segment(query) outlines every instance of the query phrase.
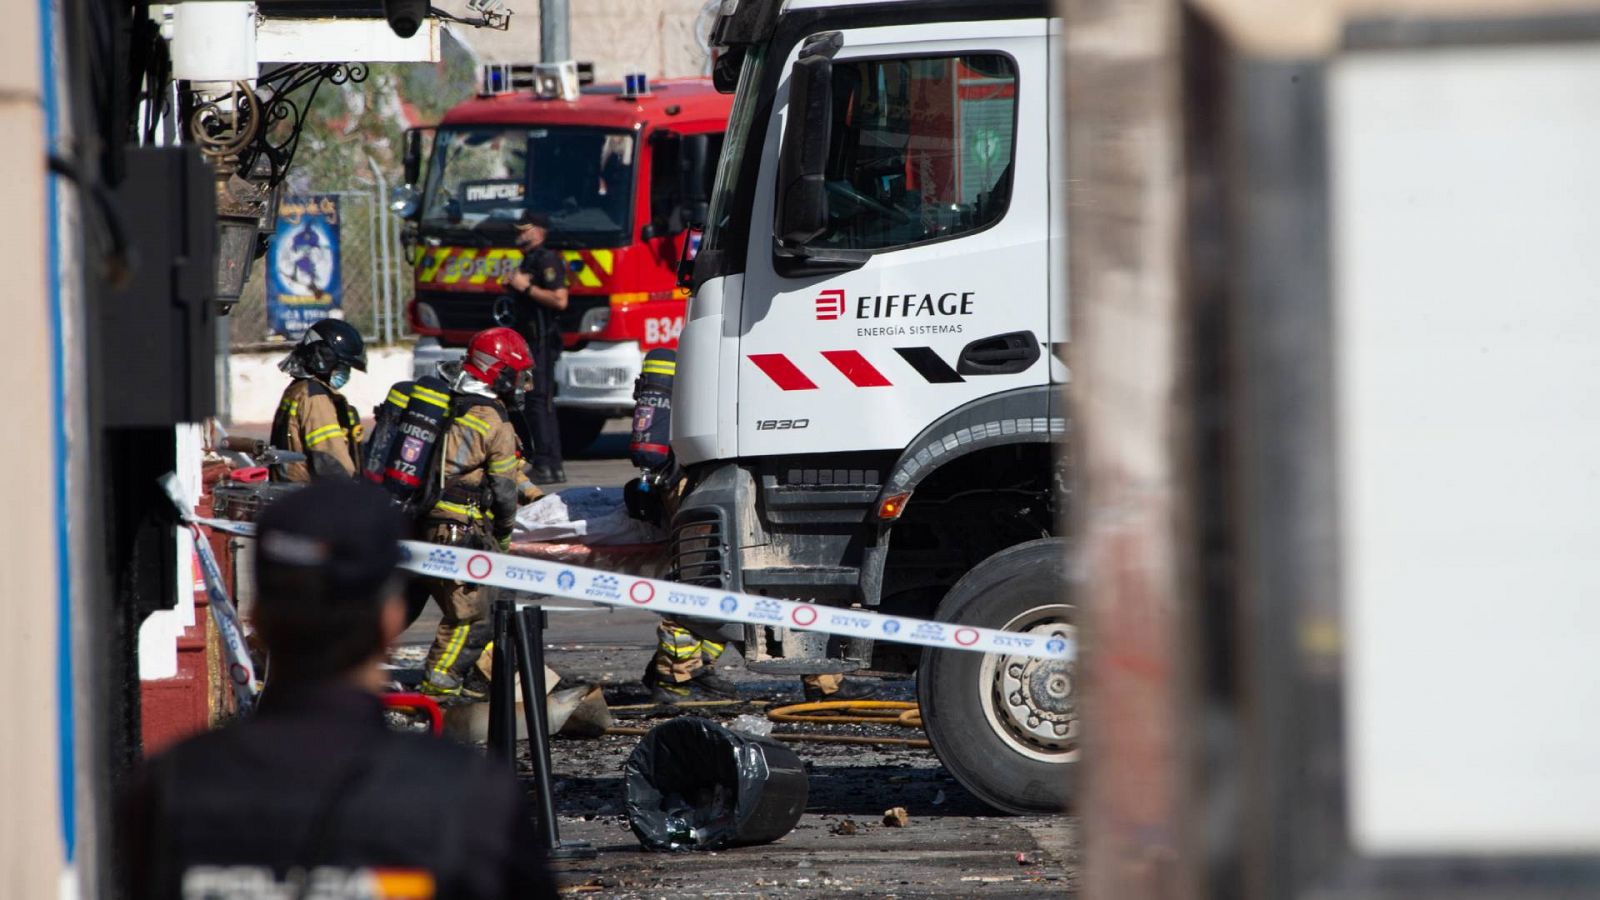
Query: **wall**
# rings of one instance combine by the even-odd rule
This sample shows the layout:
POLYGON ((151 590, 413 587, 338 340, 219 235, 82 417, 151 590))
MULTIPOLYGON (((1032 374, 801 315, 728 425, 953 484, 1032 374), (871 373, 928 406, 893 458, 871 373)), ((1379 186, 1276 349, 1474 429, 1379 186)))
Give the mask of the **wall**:
MULTIPOLYGON (((655 78, 705 74, 705 59, 694 33, 696 19, 707 5, 706 0, 570 0, 570 45, 574 59, 594 62, 598 81, 619 81, 626 69, 637 66, 655 78)), ((506 6, 514 13, 511 27, 506 33, 457 27, 452 31, 486 62, 533 62, 539 60, 539 0, 510 0, 506 6)))
MULTIPOLYGON (((266 437, 288 378, 277 367, 288 351, 287 345, 284 350, 267 353, 235 353, 230 358, 230 430, 243 434, 266 437)), ((412 355, 409 347, 368 348, 368 372, 353 372, 350 382, 342 392, 364 419, 370 419, 373 408, 383 402, 389 388, 395 381, 410 380, 412 373, 412 355)))
POLYGON ((0 668, 5 683, 27 687, 7 692, 5 737, 0 742, 0 793, 8 813, 0 817, 0 897, 51 897, 59 894, 65 854, 62 825, 58 659, 57 446, 52 439, 65 412, 53 406, 47 373, 53 372, 53 312, 48 282, 53 263, 47 249, 49 211, 45 183, 45 123, 41 79, 39 3, 8 5, 6 27, 0 30, 0 125, 8 139, 0 142, 0 171, 6 172, 5 225, 0 225, 0 271, 7 272, 6 352, 0 355, 0 381, 14 422, 35 423, 28 438, 0 442, 0 469, 7 473, 3 495, 6 506, 22 514, 9 517, 2 536, 7 562, 0 566, 0 605, 10 632, 0 668))

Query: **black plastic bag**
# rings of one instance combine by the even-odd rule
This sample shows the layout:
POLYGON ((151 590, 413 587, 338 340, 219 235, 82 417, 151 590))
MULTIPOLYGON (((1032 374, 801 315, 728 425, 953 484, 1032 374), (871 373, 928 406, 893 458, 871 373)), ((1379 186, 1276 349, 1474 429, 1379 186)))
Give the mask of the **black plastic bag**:
POLYGON ((790 832, 798 822, 806 806, 809 785, 802 761, 784 745, 733 732, 709 720, 682 716, 654 728, 644 736, 623 767, 627 793, 626 808, 632 829, 646 850, 711 850, 772 842, 790 832))

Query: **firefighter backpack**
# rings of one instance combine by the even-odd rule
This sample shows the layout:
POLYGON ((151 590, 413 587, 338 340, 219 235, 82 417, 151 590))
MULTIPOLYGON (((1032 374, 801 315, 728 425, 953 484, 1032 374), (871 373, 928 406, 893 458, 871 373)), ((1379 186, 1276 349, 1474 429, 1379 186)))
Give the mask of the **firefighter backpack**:
POLYGON ((382 475, 382 484, 395 500, 409 510, 426 505, 428 487, 434 479, 430 477, 449 416, 450 404, 449 384, 437 376, 426 376, 411 384, 404 409, 398 416, 394 432, 390 440, 382 475))
POLYGON ((396 382, 390 389, 385 402, 374 409, 374 427, 365 447, 362 476, 364 480, 380 486, 383 482, 388 460, 401 419, 409 402, 414 381, 396 382))
POLYGON ((669 349, 655 349, 646 354, 643 361, 642 371, 635 385, 635 406, 630 448, 632 462, 639 468, 655 473, 663 472, 671 464, 671 450, 669 445, 672 404, 672 389, 675 376, 676 352, 669 349))

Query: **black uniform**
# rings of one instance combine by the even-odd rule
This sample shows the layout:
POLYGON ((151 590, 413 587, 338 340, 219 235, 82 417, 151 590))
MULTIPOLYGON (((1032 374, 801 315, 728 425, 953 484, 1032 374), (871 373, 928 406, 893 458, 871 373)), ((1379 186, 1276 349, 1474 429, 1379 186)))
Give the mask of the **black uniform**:
MULTIPOLYGON (((524 294, 517 296, 520 328, 534 356, 533 387, 526 399, 525 413, 527 428, 525 443, 531 463, 554 471, 563 467, 559 433, 554 404, 554 371, 556 360, 562 350, 562 340, 556 312, 524 294)), ((518 270, 529 275, 535 287, 551 290, 567 287, 566 264, 559 252, 542 245, 523 257, 518 270)))
POLYGON ((267 689, 256 716, 185 742, 152 760, 123 803, 121 827, 128 898, 273 896, 268 879, 282 884, 293 870, 311 873, 311 897, 555 898, 523 794, 506 768, 464 747, 429 736, 396 733, 385 727, 378 699, 356 688, 323 685, 267 689))

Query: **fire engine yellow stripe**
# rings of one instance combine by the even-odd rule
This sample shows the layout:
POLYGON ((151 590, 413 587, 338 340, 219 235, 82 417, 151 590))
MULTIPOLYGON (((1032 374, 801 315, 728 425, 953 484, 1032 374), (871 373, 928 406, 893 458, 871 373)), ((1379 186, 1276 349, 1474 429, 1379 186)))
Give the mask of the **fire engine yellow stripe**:
POLYGON ((474 274, 469 280, 469 284, 483 284, 488 280, 492 271, 495 267, 493 263, 506 257, 510 251, 504 248, 497 248, 489 251, 484 257, 485 265, 475 268, 474 274))
POLYGON ((569 250, 562 252, 562 256, 569 264, 575 261, 581 265, 574 274, 580 286, 588 287, 599 287, 602 283, 579 251, 569 250))
POLYGON ((604 249, 591 250, 591 254, 603 272, 607 275, 612 274, 614 266, 614 256, 613 251, 604 249))
POLYGON ((486 436, 488 435, 490 428, 487 422, 475 416, 468 414, 464 414, 456 418, 459 422, 486 436))
POLYGON ((471 267, 472 261, 476 258, 478 251, 474 249, 462 249, 457 253, 455 262, 440 279, 440 283, 451 284, 458 283, 471 267))
POLYGON ((452 252, 452 248, 443 247, 432 250, 424 255, 417 279, 421 282, 430 282, 434 280, 440 268, 447 260, 452 252))

